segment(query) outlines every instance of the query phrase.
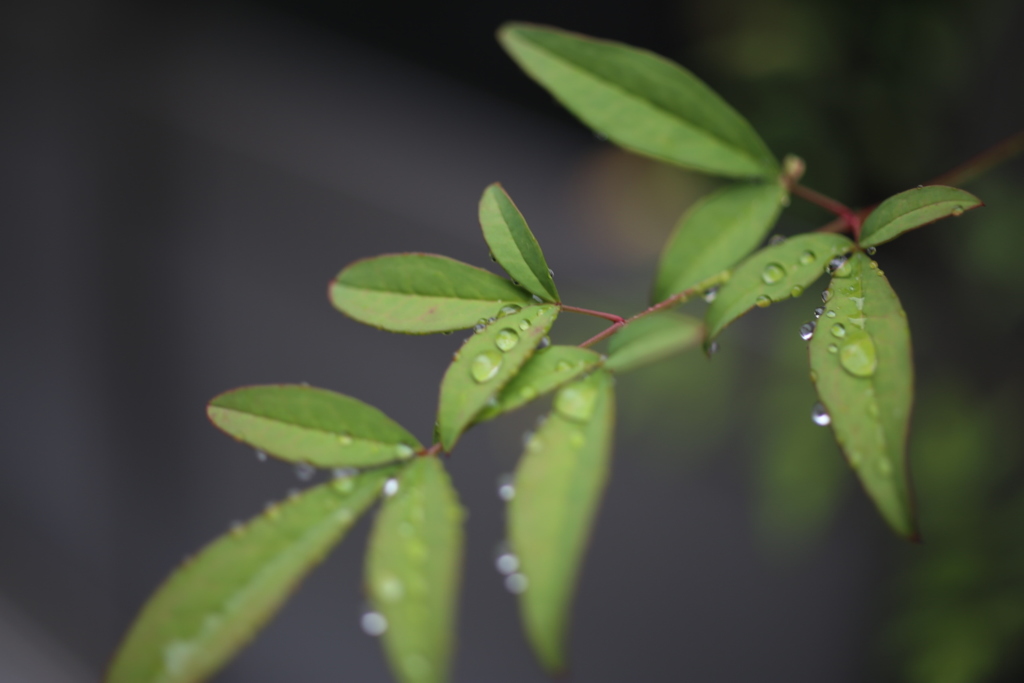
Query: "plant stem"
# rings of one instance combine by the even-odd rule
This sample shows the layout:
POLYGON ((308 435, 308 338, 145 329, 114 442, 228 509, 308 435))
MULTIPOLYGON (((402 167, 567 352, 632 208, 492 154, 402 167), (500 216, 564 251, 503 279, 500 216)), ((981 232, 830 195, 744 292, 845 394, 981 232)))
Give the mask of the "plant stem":
POLYGON ((619 329, 636 320, 651 314, 665 309, 685 301, 697 291, 695 287, 671 296, 660 302, 651 306, 627 319, 618 318, 616 322, 601 332, 580 344, 579 347, 584 348, 588 347, 616 333, 619 329))
POLYGON ((617 323, 624 322, 625 319, 620 316, 614 314, 593 310, 562 304, 561 305, 562 310, 579 313, 609 320, 617 323))
POLYGON ((960 165, 930 181, 927 185, 959 185, 967 183, 1000 164, 1023 152, 1024 152, 1024 129, 999 142, 960 165))

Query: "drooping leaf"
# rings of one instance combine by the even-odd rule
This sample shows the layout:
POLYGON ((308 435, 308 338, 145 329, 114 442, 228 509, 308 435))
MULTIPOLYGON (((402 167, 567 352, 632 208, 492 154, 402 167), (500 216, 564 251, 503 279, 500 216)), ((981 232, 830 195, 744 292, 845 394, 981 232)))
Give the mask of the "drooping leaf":
POLYGON ((724 280, 726 272, 759 245, 778 218, 786 192, 779 183, 769 182, 736 184, 725 187, 698 201, 681 217, 663 249, 652 295, 652 302, 662 301, 672 295, 699 286, 705 288, 724 280))
POLYGON ((493 256, 506 272, 525 289, 548 302, 557 302, 559 298, 551 273, 538 243, 518 209, 499 183, 494 183, 485 190, 479 204, 479 218, 484 236, 493 256))
POLYGON ((511 22, 499 29, 498 38, 504 48, 522 69, 593 130, 626 149, 670 163, 711 174, 737 178, 774 176, 779 171, 776 159, 748 122, 701 80, 676 63, 645 50, 612 41, 601 40, 547 26, 511 22))
POLYGON ((866 218, 862 226, 859 243, 865 247, 877 245, 891 240, 903 233, 949 216, 961 216, 964 212, 983 205, 980 199, 966 191, 946 186, 925 186, 904 191, 885 200, 866 218))
POLYGON ((566 669, 566 648, 571 602, 586 546, 608 476, 614 421, 614 380, 608 372, 599 370, 584 378, 565 386, 556 394, 553 412, 528 443, 515 475, 515 495, 508 507, 508 528, 511 545, 518 558, 521 576, 511 580, 513 585, 526 586, 519 599, 520 610, 528 640, 543 667, 552 673, 566 669))
POLYGON ((190 683, 207 679, 254 637, 304 577, 337 544, 362 513, 375 501, 390 470, 376 470, 317 486, 272 507, 244 525, 239 525, 207 546, 177 569, 144 606, 115 655, 106 678, 107 683, 190 683))
POLYGON ((367 467, 410 457, 423 447, 416 438, 379 410, 356 399, 330 391, 302 385, 268 385, 246 387, 223 393, 212 400, 206 411, 214 424, 229 435, 262 451, 287 461, 305 463, 324 468, 343 467, 367 467))
POLYGON ((441 442, 446 451, 450 451, 462 433, 492 398, 496 400, 499 392, 512 378, 532 355, 558 315, 559 307, 545 304, 526 308, 501 318, 470 338, 456 354, 454 360, 447 370, 441 384, 438 419, 441 442))
POLYGON ((384 489, 389 493, 374 524, 366 562, 367 589, 375 609, 385 619, 384 646, 396 678, 403 683, 440 683, 447 680, 454 646, 458 590, 460 580, 463 543, 463 511, 448 476, 437 457, 420 457, 403 469, 397 479, 397 490, 384 489))
POLYGON ((522 305, 531 301, 529 294, 508 281, 482 269, 440 255, 408 253, 386 255, 360 260, 343 269, 331 284, 329 295, 334 306, 357 321, 389 331, 414 334, 442 332, 473 327, 479 320, 494 317, 503 306, 510 304, 522 305))
POLYGON ((895 293, 875 263, 858 251, 835 273, 829 287, 830 296, 809 347, 811 371, 818 395, 828 414, 839 446, 883 517, 898 534, 911 539, 917 536, 909 479, 906 445, 913 398, 913 369, 910 336, 905 314, 895 293))
POLYGON ((735 269, 727 282, 721 286, 706 313, 707 341, 712 340, 728 325, 756 306, 764 307, 800 294, 825 273, 825 267, 836 257, 849 252, 854 248, 853 242, 844 236, 830 233, 804 233, 790 238, 779 244, 768 246, 753 254, 735 269))
POLYGON ((552 391, 583 373, 592 369, 602 362, 601 355, 588 349, 571 346, 553 346, 537 351, 499 393, 495 404, 486 406, 476 417, 475 422, 480 423, 520 407, 533 400, 552 391))
POLYGON ((669 311, 650 315, 630 323, 609 339, 608 358, 603 366, 610 371, 619 373, 629 371, 674 355, 700 344, 703 338, 704 329, 703 324, 698 318, 669 311))

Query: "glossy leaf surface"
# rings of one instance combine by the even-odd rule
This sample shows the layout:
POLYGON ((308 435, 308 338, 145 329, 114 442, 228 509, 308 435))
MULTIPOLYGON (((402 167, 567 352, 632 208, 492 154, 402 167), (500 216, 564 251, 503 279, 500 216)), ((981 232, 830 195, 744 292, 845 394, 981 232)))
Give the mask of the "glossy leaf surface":
POLYGON ((588 349, 571 346, 552 346, 537 351, 522 367, 519 373, 512 378, 499 393, 495 404, 486 406, 477 416, 475 422, 482 422, 520 407, 533 400, 552 391, 583 373, 602 363, 601 355, 588 349))
POLYGON ((494 317, 504 304, 529 304, 530 295, 507 280, 482 269, 442 256, 428 254, 409 253, 384 255, 358 261, 343 269, 331 284, 329 295, 334 306, 357 321, 389 331, 416 334, 442 332, 473 327, 479 320, 494 317))
POLYGON ((520 67, 590 128, 626 149, 666 162, 711 174, 737 178, 774 176, 778 170, 777 163, 768 148, 746 120, 697 77, 679 65, 651 52, 616 42, 592 38, 551 27, 519 23, 504 24, 498 35, 499 41, 520 67))
POLYGON ((173 573, 144 606, 114 658, 106 679, 107 683, 184 683, 205 680, 222 666, 258 632, 312 567, 319 563, 365 510, 375 501, 389 472, 378 470, 314 487, 273 507, 211 543, 173 573))
POLYGON ((543 667, 550 672, 564 671, 566 667, 566 647, 572 598, 586 547, 608 477, 613 435, 614 411, 613 378, 609 373, 600 370, 563 388, 556 394, 552 413, 528 443, 515 475, 515 495, 508 507, 509 538, 527 586, 520 596, 520 610, 528 640, 543 667))
POLYGON ((549 302, 558 302, 558 294, 548 266, 538 243, 520 212, 500 184, 494 183, 485 190, 479 204, 479 218, 484 236, 493 256, 514 281, 530 292, 549 302))
POLYGON ((898 534, 912 539, 917 535, 910 488, 906 444, 913 398, 913 372, 910 336, 905 314, 896 295, 879 269, 862 253, 856 253, 835 274, 829 287, 831 295, 809 346, 811 371, 818 395, 831 418, 831 425, 840 448, 883 517, 898 534))
POLYGON ((724 279, 724 274, 761 243, 778 218, 786 192, 777 182, 765 183, 744 183, 727 186, 698 201, 681 217, 662 252, 651 301, 657 302, 696 286, 708 287, 724 279))
POLYGON ((865 247, 877 245, 891 240, 903 233, 946 217, 962 215, 966 211, 982 206, 982 201, 972 194, 961 189, 945 186, 927 186, 908 190, 893 196, 882 202, 864 221, 861 230, 860 244, 865 247))
POLYGON ((626 372, 663 359, 699 345, 703 339, 704 327, 700 320, 691 316, 670 312, 663 312, 647 316, 631 323, 612 336, 609 342, 608 357, 604 367, 613 372, 626 372))
POLYGON ((240 388, 220 395, 212 400, 206 411, 214 424, 229 435, 262 451, 287 461, 306 463, 322 468, 372 466, 410 457, 423 447, 415 437, 379 410, 356 399, 334 392, 302 385, 265 385, 240 388))
POLYGON ((768 246, 752 255, 736 268, 726 283, 721 286, 706 313, 707 339, 712 340, 729 324, 757 306, 763 307, 801 294, 825 273, 825 269, 831 260, 854 249, 854 243, 844 236, 830 233, 805 233, 789 238, 780 244, 768 246))
POLYGON ((437 457, 419 457, 402 470, 397 479, 397 491, 386 498, 374 525, 367 556, 366 573, 367 588, 375 610, 385 618, 384 646, 396 678, 404 683, 439 683, 447 680, 454 648, 457 601, 463 549, 463 512, 446 471, 437 457))
POLYGON ((450 451, 462 433, 492 398, 496 399, 497 395, 534 353, 537 346, 546 335, 558 314, 558 306, 541 305, 526 308, 498 319, 483 330, 471 337, 455 355, 455 359, 446 372, 441 384, 438 419, 441 442, 446 451, 450 451))

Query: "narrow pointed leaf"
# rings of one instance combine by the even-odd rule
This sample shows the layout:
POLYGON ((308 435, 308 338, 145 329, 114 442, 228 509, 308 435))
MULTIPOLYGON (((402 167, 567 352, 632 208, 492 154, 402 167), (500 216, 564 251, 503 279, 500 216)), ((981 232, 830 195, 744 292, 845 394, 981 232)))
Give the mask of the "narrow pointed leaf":
POLYGON ((498 33, 500 43, 521 68, 590 128, 626 149, 666 162, 716 175, 739 178, 771 176, 778 172, 777 161, 747 121, 697 77, 678 64, 645 50, 612 41, 597 39, 551 27, 520 23, 505 24, 498 33))
POLYGON ((913 398, 913 372, 910 336, 905 314, 895 293, 882 273, 867 256, 858 252, 843 267, 836 271, 828 290, 831 294, 809 347, 811 371, 819 398, 831 417, 831 425, 840 448, 883 517, 896 532, 904 537, 915 538, 917 533, 910 488, 906 444, 913 398))
POLYGON ((188 683, 205 680, 220 668, 257 634, 309 571, 320 562, 366 509, 376 500, 389 470, 378 470, 314 487, 269 509, 261 515, 217 539, 182 565, 146 603, 115 655, 107 675, 107 683, 188 683))
POLYGON ((520 571, 527 587, 519 598, 520 610, 528 640, 543 667, 553 673, 566 669, 566 647, 572 599, 586 547, 608 477, 614 422, 614 380, 609 373, 599 370, 585 378, 563 387, 556 396, 552 413, 528 443, 515 475, 515 495, 508 508, 509 539, 520 563, 520 571))
POLYGON ((240 388, 220 395, 212 400, 207 411, 214 424, 229 435, 261 451, 287 461, 305 463, 324 468, 373 466, 410 457, 423 447, 416 438, 379 410, 356 399, 334 392, 302 385, 266 385, 240 388))
POLYGON ((865 247, 877 245, 891 240, 903 233, 949 216, 961 216, 964 212, 983 205, 980 199, 966 191, 946 186, 927 186, 908 190, 886 199, 865 219, 861 229, 860 244, 865 247))
POLYGON ((494 317, 505 304, 526 304, 532 300, 528 293, 506 280, 485 270, 440 255, 408 253, 385 255, 358 261, 343 269, 331 284, 329 292, 330 299, 336 308, 359 322, 390 331, 414 334, 423 334, 469 328, 480 320, 494 317))
POLYGON ((786 192, 777 182, 734 184, 721 189, 698 201, 681 217, 662 252, 652 298, 654 302, 662 301, 672 295, 699 286, 705 288, 724 280, 727 272, 759 245, 777 220, 786 192))
POLYGON ((806 233, 789 238, 780 244, 768 246, 752 255, 736 268, 727 282, 720 287, 714 300, 706 311, 707 341, 713 340, 727 325, 757 306, 763 307, 801 294, 825 273, 825 269, 831 260, 854 249, 854 243, 844 236, 830 233, 806 233))
POLYGON ((548 302, 557 302, 559 298, 551 273, 538 243, 520 212, 500 184, 494 183, 485 190, 479 204, 479 218, 484 236, 493 256, 514 281, 533 294, 548 302))
POLYGON ((541 305, 526 308, 501 318, 470 338, 456 354, 442 381, 440 392, 438 420, 441 443, 446 451, 450 451, 464 430, 482 410, 518 372, 535 351, 537 346, 547 333, 558 314, 558 306, 541 305))
POLYGON ((703 323, 697 318, 672 312, 662 312, 645 317, 631 323, 612 336, 609 343, 607 360, 603 366, 610 371, 619 373, 626 372, 663 359, 699 345, 703 339, 704 329, 703 323))
POLYGON ((420 457, 403 469, 397 480, 398 490, 386 499, 375 522, 367 555, 366 574, 367 588, 374 607, 385 619, 384 647, 396 678, 403 683, 441 683, 448 678, 454 646, 457 603, 463 548, 463 512, 447 474, 437 457, 420 457))
POLYGON ((602 360, 601 355, 588 349, 571 346, 553 346, 537 351, 499 393, 495 404, 486 406, 476 417, 475 422, 480 423, 520 407, 548 393, 601 364, 602 360))

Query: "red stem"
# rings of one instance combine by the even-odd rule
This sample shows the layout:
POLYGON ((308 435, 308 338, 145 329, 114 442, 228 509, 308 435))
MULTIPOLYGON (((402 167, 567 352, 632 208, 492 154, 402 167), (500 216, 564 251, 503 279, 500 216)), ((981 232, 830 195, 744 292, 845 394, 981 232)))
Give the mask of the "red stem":
POLYGON ((967 183, 992 168, 1024 151, 1024 131, 1020 131, 999 142, 960 165, 935 178, 925 185, 959 185, 967 183))
POLYGON ((696 292, 697 288, 692 288, 671 296, 664 300, 627 319, 620 319, 608 328, 580 344, 579 347, 584 348, 588 347, 616 333, 619 329, 632 322, 638 319, 685 301, 690 296, 696 292))
POLYGON ((625 319, 620 316, 614 314, 588 309, 562 304, 561 305, 562 310, 584 314, 609 320, 618 323, 624 322, 625 319))

